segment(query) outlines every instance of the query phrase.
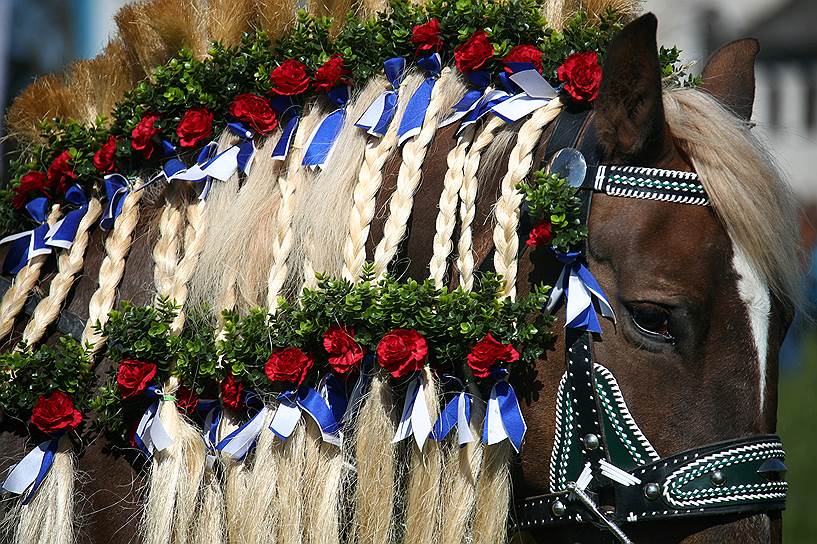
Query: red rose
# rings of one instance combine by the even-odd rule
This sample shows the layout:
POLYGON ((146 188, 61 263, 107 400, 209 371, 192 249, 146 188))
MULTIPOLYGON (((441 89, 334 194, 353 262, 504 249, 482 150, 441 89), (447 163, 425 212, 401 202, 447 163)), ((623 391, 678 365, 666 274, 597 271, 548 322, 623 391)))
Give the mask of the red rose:
POLYGON ((338 326, 332 326, 323 334, 323 345, 329 356, 328 360, 329 364, 336 373, 341 374, 345 374, 357 367, 363 357, 363 350, 354 339, 355 334, 354 330, 338 326))
POLYGON ((117 383, 123 399, 127 399, 135 396, 143 392, 151 381, 155 378, 157 371, 156 364, 143 362, 136 360, 124 360, 119 363, 117 375, 117 383))
POLYGON ((282 348, 272 353, 264 367, 264 371, 269 380, 273 382, 288 382, 300 386, 305 379, 309 371, 314 365, 313 359, 296 347, 282 348))
POLYGON ((301 94, 307 91, 310 82, 305 65, 296 59, 288 59, 270 73, 270 80, 273 85, 271 92, 285 96, 292 96, 301 94))
POLYGON ((349 70, 344 67, 344 62, 341 55, 335 54, 316 71, 314 78, 314 88, 318 91, 327 92, 337 85, 344 84, 348 84, 348 80, 344 79, 351 74, 349 70))
POLYGON ((234 375, 231 372, 222 383, 221 386, 221 400, 224 407, 236 410, 242 408, 243 404, 243 385, 240 380, 236 379, 234 375))
POLYGON ((155 144, 154 139, 159 133, 159 129, 154 126, 160 116, 153 114, 145 114, 135 128, 131 131, 131 145, 134 151, 140 151, 145 159, 150 159, 155 149, 155 144))
POLYGON ((458 69, 463 73, 468 73, 483 67, 485 63, 493 57, 494 53, 494 49, 485 31, 481 30, 474 33, 467 42, 458 46, 454 49, 455 62, 458 69))
POLYGON ((597 98, 602 76, 602 69, 598 62, 598 53, 591 51, 572 54, 567 57, 562 65, 558 68, 557 73, 559 80, 564 83, 564 89, 576 102, 592 102, 597 98))
POLYGON ((51 189, 56 191, 60 194, 64 194, 71 185, 76 181, 76 177, 69 163, 71 159, 70 155, 68 151, 64 151, 56 158, 52 162, 48 168, 47 174, 49 183, 51 189))
POLYGON ((474 376, 478 378, 485 378, 489 376, 492 367, 498 363, 511 363, 516 362, 519 358, 519 354, 513 346, 509 344, 503 344, 497 341, 489 331, 485 337, 478 342, 467 356, 468 364, 471 369, 474 376))
POLYGON ((427 359, 428 347, 425 338, 415 330, 405 329, 395 329, 384 336, 379 343, 376 350, 379 364, 388 371, 393 377, 398 378, 422 369, 427 359))
POLYGON ((20 210, 24 207, 33 193, 41 193, 49 197, 48 182, 46 174, 38 171, 30 171, 21 177, 19 183, 14 189, 14 195, 12 200, 12 204, 15 209, 20 210))
POLYGON ((426 55, 438 52, 442 49, 443 43, 441 36, 439 21, 435 18, 424 24, 414 26, 412 30, 412 35, 411 40, 413 44, 418 45, 416 51, 417 55, 426 55))
POLYGON ((195 392, 195 391, 184 386, 180 386, 175 393, 176 405, 179 410, 189 415, 194 413, 197 408, 199 399, 195 392))
POLYGON ((60 431, 73 430, 81 423, 83 418, 81 413, 76 409, 70 396, 58 390, 53 392, 47 397, 40 394, 33 409, 30 420, 32 424, 46 434, 53 434, 60 431))
POLYGON ((541 74, 543 69, 542 53, 539 49, 532 45, 520 45, 512 48, 510 52, 502 59, 505 66, 505 71, 510 74, 512 71, 507 65, 510 63, 528 63, 533 64, 534 68, 541 74))
POLYGON ((115 161, 116 147, 116 139, 112 134, 106 142, 95 154, 93 158, 93 164, 98 171, 104 174, 108 174, 114 172, 116 169, 115 161))
POLYGON ((538 224, 533 227, 525 244, 530 247, 535 247, 549 244, 552 238, 551 231, 551 223, 546 221, 538 224))
POLYGON ((200 108, 192 108, 186 111, 182 117, 176 131, 179 138, 180 147, 194 148, 201 141, 210 137, 213 133, 213 114, 207 109, 202 107, 200 108))
POLYGON ((278 120, 274 110, 271 107, 266 99, 258 95, 250 93, 245 93, 236 96, 230 106, 229 111, 232 116, 250 126, 255 131, 262 135, 270 132, 278 126, 278 120))

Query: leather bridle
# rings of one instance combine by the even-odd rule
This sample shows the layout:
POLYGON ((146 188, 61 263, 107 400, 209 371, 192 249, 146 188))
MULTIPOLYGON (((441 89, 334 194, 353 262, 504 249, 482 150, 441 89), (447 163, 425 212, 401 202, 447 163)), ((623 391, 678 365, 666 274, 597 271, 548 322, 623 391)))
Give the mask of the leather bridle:
MULTIPOLYGON (((593 359, 593 334, 584 330, 565 328, 565 350, 566 370, 561 381, 557 398, 556 436, 550 466, 550 493, 514 500, 510 525, 511 532, 588 522, 609 533, 621 542, 631 542, 626 535, 628 524, 645 520, 668 520, 731 515, 744 516, 782 511, 785 506, 786 490, 784 452, 779 436, 758 435, 697 447, 666 458, 659 457, 630 414, 613 374, 593 359)), ((648 168, 600 165, 600 150, 589 110, 579 112, 563 111, 558 118, 543 159, 544 168, 559 150, 577 146, 587 165, 586 175, 578 188, 584 225, 588 223, 593 193, 624 197, 653 199, 690 205, 709 205, 705 191, 695 173, 648 168)), ((526 239, 531 225, 522 222, 519 237, 526 239)), ((586 259, 587 249, 585 241, 581 258, 586 259)))

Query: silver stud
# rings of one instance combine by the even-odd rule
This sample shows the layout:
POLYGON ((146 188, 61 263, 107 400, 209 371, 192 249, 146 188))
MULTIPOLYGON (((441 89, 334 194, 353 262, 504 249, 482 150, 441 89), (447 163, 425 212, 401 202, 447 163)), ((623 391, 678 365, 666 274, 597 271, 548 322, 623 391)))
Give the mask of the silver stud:
POLYGON ((586 435, 583 439, 584 447, 589 451, 596 450, 599 446, 599 439, 597 435, 591 433, 586 435))
POLYGON ((651 500, 655 500, 659 497, 660 493, 660 488, 659 484, 655 483, 649 483, 644 486, 643 490, 645 497, 651 500))
POLYGON ((556 517, 560 517, 565 514, 567 509, 564 503, 559 500, 557 500, 552 503, 551 508, 552 512, 556 517))
POLYGON ((720 470, 716 470, 711 474, 710 479, 713 485, 718 486, 723 486, 726 482, 726 475, 720 470))

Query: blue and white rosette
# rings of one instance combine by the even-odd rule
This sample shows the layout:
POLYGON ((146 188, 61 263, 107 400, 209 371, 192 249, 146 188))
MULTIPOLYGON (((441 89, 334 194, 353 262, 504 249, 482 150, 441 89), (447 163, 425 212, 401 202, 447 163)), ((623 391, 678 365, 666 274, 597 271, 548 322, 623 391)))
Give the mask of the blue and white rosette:
POLYGON ((346 107, 349 96, 349 89, 347 85, 342 84, 334 86, 327 94, 327 98, 339 107, 328 114, 314 130, 306 143, 302 166, 309 168, 322 168, 328 160, 341 129, 346 115, 346 107))
POLYGON ((342 438, 341 427, 348 403, 343 386, 333 374, 327 374, 319 383, 317 389, 301 385, 297 390, 286 391, 278 396, 279 403, 268 429, 284 441, 291 436, 303 413, 307 414, 317 424, 321 431, 323 441, 337 446, 341 446, 342 438))
POLYGON ((432 92, 442 69, 440 53, 435 53, 418 59, 417 64, 426 74, 426 78, 410 98, 407 104, 398 128, 398 145, 401 145, 420 132, 431 100, 432 92))
POLYGON ((146 395, 156 397, 156 399, 148 408, 143 415, 138 424, 134 437, 134 441, 141 452, 149 459, 152 457, 155 452, 165 450, 173 444, 174 440, 169 434, 161 421, 159 412, 160 412, 162 402, 173 400, 173 396, 167 396, 157 386, 149 386, 145 392, 146 395))
POLYGON ((406 392, 401 418, 391 443, 397 443, 409 437, 413 436, 419 450, 422 451, 425 443, 431 432, 433 427, 429 410, 424 393, 423 376, 419 375, 411 381, 406 392))
POLYGON ((105 231, 110 231, 114 226, 116 219, 121 213, 124 201, 131 190, 130 184, 126 178, 120 174, 110 174, 105 176, 104 181, 104 188, 106 196, 106 203, 100 223, 100 228, 105 231))
POLYGON ((395 115, 398 104, 398 93, 405 74, 406 62, 404 58, 395 57, 384 61, 384 73, 392 88, 381 93, 358 120, 355 126, 366 130, 368 134, 377 137, 384 136, 395 115))
POLYGON ((35 256, 51 254, 52 250, 46 243, 46 235, 49 231, 49 227, 46 222, 48 210, 48 199, 44 197, 39 197, 28 202, 25 207, 33 221, 38 224, 34 229, 7 236, 0 240, 0 245, 11 243, 3 264, 3 273, 15 275, 35 256))
POLYGON ((520 120, 534 111, 546 105, 552 100, 557 97, 558 93, 530 63, 507 63, 513 72, 509 75, 503 72, 500 77, 506 87, 517 88, 521 91, 514 94, 494 105, 490 108, 492 113, 509 123, 520 120), (511 83, 506 82, 506 77, 511 83))
POLYGON ((76 236, 80 222, 87 212, 89 202, 87 197, 82 189, 79 185, 73 185, 66 191, 65 200, 77 208, 70 211, 62 218, 51 226, 45 236, 46 244, 51 247, 66 249, 71 247, 76 236))
POLYGON ((461 391, 456 394, 446 405, 441 412, 432 430, 432 437, 437 441, 442 441, 456 428, 458 445, 462 447, 469 443, 473 442, 475 439, 471 430, 471 407, 472 401, 470 396, 466 391, 461 391))
POLYGON ((24 457, 20 462, 10 467, 7 476, 0 487, 2 491, 24 496, 21 504, 26 505, 33 499, 52 466, 59 447, 59 442, 62 435, 58 435, 47 441, 41 443, 24 457))
MULTIPOLYGON (((471 85, 461 100, 455 104, 452 108, 453 113, 439 124, 440 128, 456 123, 478 107, 482 100, 488 89, 491 79, 490 71, 484 70, 480 70, 466 74, 466 78, 471 85)), ((462 125, 459 130, 462 130, 462 125)))
POLYGON ((562 253, 554 250, 556 257, 564 266, 562 271, 552 290, 546 308, 548 312, 552 312, 563 295, 566 299, 566 328, 580 329, 596 333, 601 333, 601 327, 593 302, 597 302, 603 316, 615 321, 615 315, 613 309, 599 284, 592 274, 581 261, 581 252, 562 253))
POLYGON ((271 156, 273 160, 286 160, 292 145, 297 128, 300 122, 300 106, 296 105, 289 96, 276 96, 272 101, 273 108, 278 112, 282 127, 282 133, 272 152, 271 156))
POLYGON ((256 414, 222 439, 218 440, 218 430, 223 416, 223 412, 220 406, 216 406, 207 413, 204 424, 205 433, 204 437, 208 452, 208 464, 211 468, 217 454, 228 457, 235 461, 242 461, 255 446, 258 438, 264 427, 264 422, 270 410, 264 405, 256 414))
POLYGON ((520 451, 523 439, 527 429, 518 400, 513 388, 507 380, 507 370, 502 369, 496 373, 501 377, 492 388, 487 405, 482 435, 482 442, 487 445, 493 445, 508 440, 516 452, 520 451))

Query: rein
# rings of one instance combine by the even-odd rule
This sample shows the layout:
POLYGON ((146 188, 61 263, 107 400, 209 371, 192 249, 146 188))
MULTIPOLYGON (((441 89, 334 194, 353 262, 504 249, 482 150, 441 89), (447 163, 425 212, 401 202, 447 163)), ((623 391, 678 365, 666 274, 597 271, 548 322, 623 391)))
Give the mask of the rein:
MULTIPOLYGON (((785 507, 787 485, 783 478, 786 469, 781 439, 775 435, 756 435, 697 447, 666 458, 660 458, 631 415, 615 378, 609 370, 593 359, 593 333, 580 328, 566 328, 565 356, 566 368, 557 393, 556 435, 550 465, 550 493, 514 500, 510 530, 526 530, 578 523, 590 523, 624 543, 632 542, 626 535, 627 524, 645 520, 671 520, 732 515, 744 516, 782 511, 785 507)), ((632 166, 600 165, 600 150, 588 109, 580 112, 564 111, 558 118, 543 159, 543 167, 564 150, 574 157, 567 178, 581 197, 583 225, 587 227, 594 193, 695 205, 709 205, 709 200, 696 173, 632 166)), ((587 243, 585 239, 579 258, 586 267, 587 243)), ((530 227, 523 224, 519 235, 526 238, 530 227)))

